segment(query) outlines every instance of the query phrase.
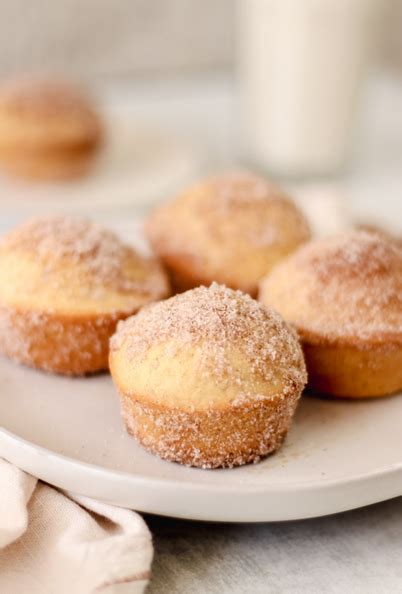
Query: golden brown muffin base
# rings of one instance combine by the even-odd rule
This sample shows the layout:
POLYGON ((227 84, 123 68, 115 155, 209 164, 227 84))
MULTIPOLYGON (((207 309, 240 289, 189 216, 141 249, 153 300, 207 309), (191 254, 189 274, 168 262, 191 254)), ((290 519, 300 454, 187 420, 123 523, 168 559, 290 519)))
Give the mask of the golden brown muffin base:
POLYGON ((0 352, 13 360, 34 368, 65 375, 78 376, 108 369, 109 338, 114 332, 118 321, 127 317, 130 314, 111 314, 88 316, 76 315, 68 316, 42 312, 26 312, 10 307, 0 306, 0 352))
POLYGON ((295 392, 284 399, 257 401, 233 407, 190 412, 169 408, 151 403, 143 404, 144 399, 120 393, 122 414, 128 432, 135 437, 144 448, 163 459, 180 463, 185 465, 207 469, 222 467, 233 467, 253 462, 257 462, 280 447, 288 432, 297 403, 299 394, 295 392))
POLYGON ((0 164, 2 170, 12 176, 28 180, 49 181, 65 180, 78 178, 87 174, 94 162, 95 152, 95 146, 69 150, 59 149, 61 150, 32 152, 26 151, 12 151, 8 152, 3 150, 0 155, 0 164))
POLYGON ((365 342, 353 341, 349 343, 338 340, 320 339, 311 334, 301 332, 301 340, 304 352, 308 374, 308 388, 314 392, 334 396, 348 398, 377 397, 390 395, 402 389, 402 344, 395 342, 365 342))

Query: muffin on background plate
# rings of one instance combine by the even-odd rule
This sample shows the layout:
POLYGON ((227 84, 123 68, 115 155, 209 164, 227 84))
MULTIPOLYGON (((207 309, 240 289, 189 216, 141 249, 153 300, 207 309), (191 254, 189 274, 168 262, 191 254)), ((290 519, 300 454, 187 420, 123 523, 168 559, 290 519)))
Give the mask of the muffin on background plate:
POLYGON ((54 78, 47 78, 36 76, 20 76, 5 82, 0 87, 0 168, 8 174, 29 180, 48 181, 77 178, 87 173, 102 142, 103 134, 103 124, 101 118, 91 100, 82 94, 80 90, 71 84, 54 78))

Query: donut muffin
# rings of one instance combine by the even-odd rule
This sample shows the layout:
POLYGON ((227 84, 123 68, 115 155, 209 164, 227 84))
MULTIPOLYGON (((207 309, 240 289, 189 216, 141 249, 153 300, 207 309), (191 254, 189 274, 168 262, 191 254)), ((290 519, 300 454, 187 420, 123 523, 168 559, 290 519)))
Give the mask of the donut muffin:
POLYGON ((256 461, 280 447, 289 428, 299 397, 307 379, 302 352, 296 336, 277 313, 263 306, 244 293, 214 284, 210 288, 200 287, 144 308, 138 314, 119 324, 117 332, 111 339, 110 370, 121 397, 122 412, 127 429, 148 450, 164 459, 202 468, 231 467, 256 461))
POLYGON ((297 329, 303 345, 309 376, 309 387, 315 391, 335 396, 354 397, 382 396, 402 389, 402 245, 384 235, 361 231, 353 231, 339 236, 307 244, 277 266, 262 283, 260 297, 262 302, 277 309, 297 329))
POLYGON ((147 223, 146 230, 150 242, 154 250, 160 257, 171 274, 173 285, 178 292, 203 284, 208 286, 213 281, 223 283, 232 288, 242 290, 256 296, 260 279, 279 261, 310 237, 309 227, 304 217, 291 200, 277 188, 264 179, 250 173, 241 172, 227 174, 212 178, 193 186, 173 201, 154 210, 147 223))
POLYGON ((4 171, 13 175, 29 179, 48 180, 74 178, 85 174, 92 163, 93 158, 101 143, 102 133, 102 124, 100 118, 91 104, 77 89, 65 83, 32 77, 23 77, 5 83, 0 89, 0 166, 4 171))
POLYGON ((146 259, 124 244, 112 233, 85 220, 66 217, 49 217, 31 220, 11 231, 0 240, 0 352, 15 360, 32 367, 68 375, 79 375, 108 368, 108 342, 115 329, 118 320, 131 315, 146 303, 168 295, 168 280, 156 261, 146 259))

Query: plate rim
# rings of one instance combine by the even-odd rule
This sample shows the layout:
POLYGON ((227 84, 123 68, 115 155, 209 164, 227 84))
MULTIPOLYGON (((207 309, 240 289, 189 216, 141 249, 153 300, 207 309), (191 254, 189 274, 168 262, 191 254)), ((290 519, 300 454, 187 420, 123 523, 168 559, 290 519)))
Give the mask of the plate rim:
MULTIPOLYGON (((198 489, 200 488, 223 492, 231 490, 248 492, 294 490, 299 491, 304 488, 329 488, 334 485, 339 486, 351 483, 359 482, 369 479, 376 479, 391 474, 402 472, 402 460, 387 467, 368 472, 355 474, 350 477, 326 478, 287 483, 285 488, 278 483, 267 486, 263 485, 248 486, 245 482, 229 486, 222 483, 200 483, 187 481, 180 485, 198 489)), ((140 474, 113 469, 109 469, 89 462, 82 461, 60 453, 55 452, 19 436, 11 431, 0 427, 0 444, 3 437, 32 451, 70 465, 80 467, 94 473, 121 479, 136 480, 147 483, 152 482, 160 486, 177 486, 177 480, 164 477, 150 477, 140 474)), ((227 468, 207 469, 184 466, 187 468, 191 468, 199 472, 236 471, 236 468, 227 468)), ((173 462, 163 461, 169 464, 177 464, 173 462)))
MULTIPOLYGON (((135 509, 140 512, 192 520, 236 523, 298 520, 324 516, 361 507, 402 495, 402 461, 372 472, 358 474, 348 478, 308 481, 283 485, 255 485, 251 487, 242 483, 236 486, 208 483, 201 484, 190 482, 181 483, 165 477, 150 477, 107 468, 60 454, 22 438, 10 431, 0 427, 0 455, 29 473, 36 464, 35 474, 38 478, 63 490, 99 499, 117 506, 135 509), (86 477, 91 484, 89 490, 80 491, 67 485, 76 474, 86 477), (188 494, 200 499, 196 511, 182 503, 188 494), (52 463, 43 471, 38 469, 39 464, 31 462, 37 456, 52 463), (114 494, 103 497, 93 491, 98 491, 97 480, 103 480, 103 490, 114 494), (53 477, 56 468, 66 471, 62 479, 53 477), (117 495, 113 488, 125 485, 125 489, 117 495), (7 455, 10 447, 15 451, 16 455, 7 455), (127 496, 127 485, 134 491, 127 496), (378 484, 379 490, 368 488, 378 484), (232 504, 226 507, 228 496, 232 504), (19 455, 25 456, 23 463, 19 455), (249 504, 254 501, 255 506, 249 504)), ((198 469, 200 473, 206 470, 198 469)))

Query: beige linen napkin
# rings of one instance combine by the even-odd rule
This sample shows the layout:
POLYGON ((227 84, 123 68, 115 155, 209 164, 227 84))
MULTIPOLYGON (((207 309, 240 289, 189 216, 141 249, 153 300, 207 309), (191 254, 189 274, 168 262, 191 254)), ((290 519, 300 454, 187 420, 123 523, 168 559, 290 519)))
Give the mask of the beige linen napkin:
POLYGON ((136 594, 143 592, 148 581, 153 552, 151 536, 143 520, 137 513, 59 491, 41 482, 0 458, 0 593, 5 594, 136 594))

